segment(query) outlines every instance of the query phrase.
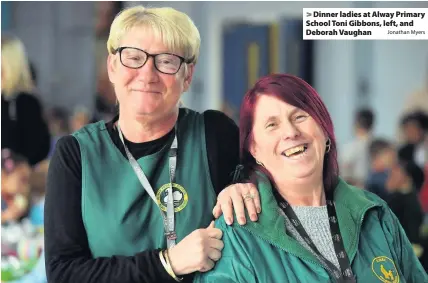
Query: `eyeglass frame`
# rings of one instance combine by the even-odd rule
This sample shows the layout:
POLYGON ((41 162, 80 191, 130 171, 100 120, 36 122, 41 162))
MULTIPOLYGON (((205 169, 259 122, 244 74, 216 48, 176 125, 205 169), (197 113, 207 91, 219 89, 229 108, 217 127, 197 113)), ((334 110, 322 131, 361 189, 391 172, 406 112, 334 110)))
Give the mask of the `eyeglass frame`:
POLYGON ((180 70, 183 63, 189 64, 193 62, 193 59, 186 59, 183 57, 176 54, 166 52, 166 53, 151 54, 141 49, 135 47, 123 46, 114 50, 113 55, 119 53, 119 56, 121 64, 126 67, 132 69, 139 69, 143 67, 146 64, 150 57, 153 57, 155 69, 161 73, 169 75, 173 75, 177 74, 179 70, 180 70), (178 57, 180 60, 180 64, 176 72, 174 73, 166 73, 159 70, 155 62, 155 57, 159 55, 172 55, 178 57), (147 57, 145 61, 141 66, 137 67, 130 67, 126 65, 122 62, 122 55, 121 57, 122 51, 127 48, 136 50, 141 51, 147 55, 147 57))

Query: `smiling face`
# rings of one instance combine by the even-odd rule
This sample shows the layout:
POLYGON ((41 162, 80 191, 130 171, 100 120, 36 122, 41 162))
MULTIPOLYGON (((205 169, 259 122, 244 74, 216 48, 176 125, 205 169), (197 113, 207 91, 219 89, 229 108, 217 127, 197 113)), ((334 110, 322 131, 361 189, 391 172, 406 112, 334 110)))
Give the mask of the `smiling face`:
POLYGON ((309 180, 314 180, 314 178, 322 180, 323 165, 327 138, 321 128, 309 114, 299 108, 293 106, 282 101, 275 97, 263 94, 261 94, 256 103, 254 117, 254 123, 252 131, 253 136, 253 140, 250 146, 250 150, 255 159, 262 163, 272 175, 276 183, 299 184, 305 183, 309 180))
MULTIPOLYGON (((143 118, 148 115, 158 117, 162 117, 167 115, 175 110, 182 93, 188 90, 192 78, 194 65, 188 63, 186 72, 185 62, 182 64, 180 69, 175 75, 161 73, 155 67, 153 58, 149 58, 143 67, 136 69, 125 67, 120 61, 120 55, 118 51, 116 54, 110 54, 108 58, 108 71, 110 80, 113 84, 120 107, 120 113, 125 113, 136 118, 143 118)), ((150 29, 142 27, 134 27, 123 37, 120 43, 120 47, 134 47, 145 51, 151 54, 168 53, 175 53, 176 55, 183 56, 182 52, 174 52, 166 47, 160 39, 156 37, 150 29)))

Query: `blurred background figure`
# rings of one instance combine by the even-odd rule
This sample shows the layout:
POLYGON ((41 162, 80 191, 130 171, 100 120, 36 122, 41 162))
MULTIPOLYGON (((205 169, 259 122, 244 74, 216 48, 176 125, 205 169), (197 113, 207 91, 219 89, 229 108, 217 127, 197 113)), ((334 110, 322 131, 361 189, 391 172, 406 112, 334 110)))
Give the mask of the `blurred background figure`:
POLYGON ((45 160, 35 165, 33 170, 23 156, 15 153, 7 149, 2 149, 2 174, 1 178, 2 192, 2 224, 1 228, 2 234, 1 242, 2 250, 2 272, 1 274, 2 282, 25 283, 43 283, 47 282, 43 254, 44 245, 43 241, 44 225, 44 198, 49 161, 45 160))
POLYGON ((70 133, 72 133, 80 129, 91 122, 92 118, 90 113, 89 110, 84 107, 77 107, 74 111, 70 119, 69 123, 70 133))
POLYGON ((95 62, 97 78, 96 86, 95 105, 95 117, 99 120, 111 120, 117 112, 116 99, 113 86, 110 82, 107 71, 107 67, 106 63, 108 54, 106 47, 109 33, 109 29, 116 15, 122 10, 123 6, 121 1, 101 1, 95 3, 96 17, 96 21, 95 32, 96 36, 95 47, 95 56, 96 62, 95 62))
POLYGON ((424 173, 417 165, 412 162, 398 161, 393 167, 386 183, 386 188, 390 194, 388 197, 387 202, 391 209, 399 220, 408 238, 412 244, 420 245, 422 240, 420 231, 423 223, 424 215, 419 200, 418 193, 424 181, 424 173))
POLYGON ((386 201, 389 194, 386 188, 386 183, 390 174, 392 167, 395 163, 396 157, 396 152, 394 146, 390 142, 385 139, 376 139, 372 141, 369 147, 369 156, 370 164, 368 176, 364 187, 369 191, 377 195, 386 201))
POLYGON ((50 146, 50 136, 48 128, 43 116, 43 109, 39 100, 33 92, 34 86, 25 49, 22 43, 18 38, 8 35, 2 35, 1 42, 1 107, 2 111, 1 118, 1 148, 7 148, 26 157, 31 165, 33 165, 44 159, 48 154, 50 146))
POLYGON ((2 210, 1 221, 2 225, 13 222, 19 222, 26 214, 28 210, 30 187, 31 168, 26 158, 19 154, 15 153, 9 149, 2 149, 1 154, 1 194, 2 210))
POLYGON ((340 168, 343 178, 348 182, 358 187, 363 188, 366 181, 367 175, 370 169, 369 149, 372 139, 372 132, 375 119, 374 113, 369 109, 361 109, 356 113, 354 121, 354 140, 351 142, 345 145, 340 153, 340 168))
POLYGON ((69 128, 69 116, 65 108, 59 107, 55 107, 47 111, 46 115, 50 133, 51 135, 51 144, 49 153, 48 157, 51 157, 55 148, 57 141, 62 137, 70 133, 69 128))
POLYGON ((423 168, 428 160, 428 115, 420 111, 416 111, 418 112, 411 113, 404 117, 401 122, 401 129, 403 133, 403 145, 401 148, 401 157, 402 159, 415 162, 419 167, 423 168))

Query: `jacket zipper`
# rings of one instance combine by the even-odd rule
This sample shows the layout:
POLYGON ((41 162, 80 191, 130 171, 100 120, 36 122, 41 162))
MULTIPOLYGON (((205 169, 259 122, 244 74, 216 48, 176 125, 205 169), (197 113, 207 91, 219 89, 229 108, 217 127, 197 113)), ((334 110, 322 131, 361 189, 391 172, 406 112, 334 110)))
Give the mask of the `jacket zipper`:
POLYGON ((334 282, 338 282, 331 273, 329 269, 328 269, 323 265, 318 262, 308 259, 304 259, 301 257, 291 252, 287 251, 281 247, 269 240, 257 235, 248 229, 244 226, 240 226, 254 236, 276 247, 277 248, 294 256, 301 259, 312 263, 323 268, 325 270, 326 270, 330 277, 330 279, 334 280, 334 282))

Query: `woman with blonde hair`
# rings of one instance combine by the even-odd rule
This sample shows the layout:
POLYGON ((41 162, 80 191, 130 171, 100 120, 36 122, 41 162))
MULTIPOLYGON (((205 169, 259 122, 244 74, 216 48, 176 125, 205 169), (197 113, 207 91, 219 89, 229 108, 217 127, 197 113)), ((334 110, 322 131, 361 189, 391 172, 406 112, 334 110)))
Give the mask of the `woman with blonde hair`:
POLYGON ((30 67, 24 46, 19 39, 11 35, 5 36, 3 35, 1 39, 1 106, 2 110, 1 123, 1 148, 8 148, 26 157, 31 165, 33 165, 44 159, 48 154, 50 146, 50 136, 48 127, 43 117, 43 110, 38 98, 34 94, 34 84, 31 75, 30 67))
POLYGON ((147 8, 136 6, 123 11, 113 20, 107 45, 108 55, 107 65, 109 78, 113 84, 120 113, 109 122, 102 121, 85 126, 71 135, 60 138, 50 164, 45 205, 45 230, 46 268, 49 281, 66 283, 111 282, 125 283, 190 281, 194 272, 210 270, 221 256, 221 231, 212 227, 212 211, 221 190, 220 203, 214 211, 217 216, 220 208, 226 217, 232 217, 231 204, 238 210, 245 206, 256 217, 255 207, 258 194, 254 186, 246 184, 236 184, 223 190, 231 181, 230 174, 238 163, 238 129, 231 119, 221 112, 209 110, 201 113, 179 106, 180 97, 189 89, 199 53, 200 35, 195 25, 187 15, 171 8, 147 8))

